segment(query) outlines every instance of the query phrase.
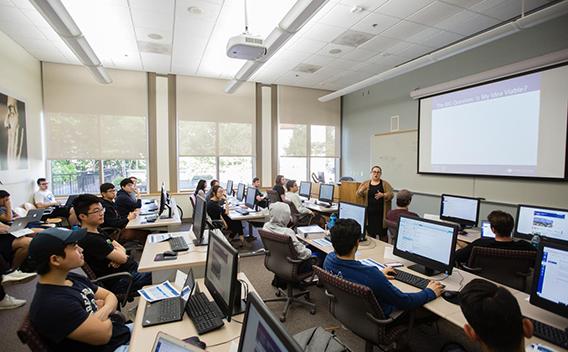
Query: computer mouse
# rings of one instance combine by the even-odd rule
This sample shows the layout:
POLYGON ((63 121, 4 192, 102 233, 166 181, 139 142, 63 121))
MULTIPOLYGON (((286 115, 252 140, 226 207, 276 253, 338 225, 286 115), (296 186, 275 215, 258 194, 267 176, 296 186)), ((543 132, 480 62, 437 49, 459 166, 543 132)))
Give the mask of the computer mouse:
POLYGON ((198 336, 193 336, 182 340, 185 342, 193 345, 202 349, 205 349, 206 347, 206 346, 205 342, 201 341, 198 336))
POLYGON ((447 290, 442 293, 442 297, 446 300, 450 301, 451 302, 457 300, 459 296, 460 291, 458 291, 447 290))
POLYGON ((177 253, 173 251, 169 250, 171 251, 164 251, 163 253, 164 257, 170 257, 177 256, 177 253))

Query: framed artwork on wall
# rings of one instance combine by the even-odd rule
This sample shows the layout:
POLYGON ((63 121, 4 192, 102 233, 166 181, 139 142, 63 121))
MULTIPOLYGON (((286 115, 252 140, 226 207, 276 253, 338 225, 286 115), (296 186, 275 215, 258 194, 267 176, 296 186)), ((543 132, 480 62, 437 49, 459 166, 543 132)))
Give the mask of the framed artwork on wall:
POLYGON ((28 158, 25 103, 13 97, 0 93, 0 170, 9 170, 28 169, 28 158))

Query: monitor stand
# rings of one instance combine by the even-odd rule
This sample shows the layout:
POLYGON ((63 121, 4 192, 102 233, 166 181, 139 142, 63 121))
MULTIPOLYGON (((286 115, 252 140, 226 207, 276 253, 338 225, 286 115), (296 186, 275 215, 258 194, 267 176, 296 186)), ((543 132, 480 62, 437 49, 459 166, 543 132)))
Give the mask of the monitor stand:
POLYGON ((207 229, 208 230, 204 230, 202 235, 200 239, 197 239, 197 238, 193 240, 193 244, 196 246, 207 246, 209 243, 209 230, 207 229))
POLYGON ((168 215, 163 215, 165 214, 160 215, 159 219, 167 219, 172 218, 172 210, 171 206, 167 203, 163 204, 167 207, 168 211, 168 215))
POLYGON ((423 265, 417 264, 415 264, 408 267, 408 268, 414 271, 418 272, 427 276, 432 276, 440 274, 441 272, 427 267, 423 265))
POLYGON ((359 241, 359 245, 362 246, 369 246, 371 243, 371 241, 368 241, 366 238, 366 236, 361 236, 363 237, 360 237, 359 241))
POLYGON ((246 308, 246 304, 245 300, 241 298, 241 289, 242 285, 240 281, 236 279, 235 286, 235 294, 234 292, 235 299, 231 314, 231 316, 237 315, 245 312, 246 308))

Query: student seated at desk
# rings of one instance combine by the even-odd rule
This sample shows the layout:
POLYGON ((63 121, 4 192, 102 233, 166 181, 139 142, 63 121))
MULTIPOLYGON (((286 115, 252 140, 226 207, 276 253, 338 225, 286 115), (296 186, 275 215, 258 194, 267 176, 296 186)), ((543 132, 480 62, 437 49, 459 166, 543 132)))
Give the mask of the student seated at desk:
MULTIPOLYGON (((152 284, 151 273, 142 273, 138 272, 138 263, 126 254, 125 248, 116 241, 111 239, 106 234, 98 232, 98 228, 104 221, 104 217, 105 209, 102 205, 99 198, 93 195, 87 194, 82 194, 75 201, 74 208, 83 228, 87 230, 87 234, 78 244, 83 248, 85 261, 97 276, 102 276, 120 272, 129 272, 133 277, 131 292, 135 292, 144 286, 152 284)), ((124 277, 109 284, 110 290, 115 293, 124 293, 127 289, 128 282, 124 277)))
POLYGON ((16 213, 13 210, 10 195, 6 190, 0 190, 0 221, 4 223, 11 223, 14 219, 18 217, 16 213))
POLYGON ((219 181, 214 179, 211 181, 210 182, 210 187, 209 191, 205 194, 205 200, 208 202, 211 198, 214 193, 213 188, 213 187, 218 186, 220 185, 219 181))
POLYGON ((32 273, 25 273, 19 270, 13 270, 19 268, 24 262, 28 256, 29 246, 32 240, 31 237, 24 236, 17 238, 8 232, 10 226, 0 223, 0 254, 13 271, 5 276, 3 282, 19 281, 36 275, 32 273))
POLYGON ((287 182, 286 178, 282 175, 277 175, 275 179, 275 183, 272 189, 277 192, 283 202, 286 198, 285 197, 285 191, 284 186, 287 182))
POLYGON ((413 212, 409 211, 409 206, 411 202, 413 194, 409 190, 403 189, 398 192, 396 196, 396 200, 397 208, 389 211, 385 218, 398 224, 399 219, 401 215, 406 215, 419 217, 419 215, 413 212))
POLYGON ((324 269, 347 280, 369 287, 373 292, 385 315, 388 316, 396 310, 411 310, 419 307, 441 295, 443 289, 439 282, 431 281, 425 289, 416 293, 404 293, 389 282, 389 274, 394 273, 393 268, 387 268, 380 271, 375 267, 364 265, 354 258, 358 249, 361 230, 360 226, 354 219, 338 219, 331 231, 331 241, 335 252, 328 254, 324 262, 324 269))
POLYGON ((294 205, 300 214, 308 214, 313 215, 313 212, 302 204, 302 202, 298 194, 299 189, 296 180, 288 180, 286 183, 286 187, 287 191, 285 195, 286 200, 291 201, 294 205))
POLYGON ((252 180, 252 186, 256 189, 255 198, 255 204, 259 206, 260 207, 265 208, 269 205, 268 204, 267 196, 263 195, 264 194, 260 191, 261 183, 259 177, 254 177, 252 180))
POLYGON ((36 182, 39 188, 34 194, 34 203, 36 207, 41 209, 56 206, 60 204, 57 202, 52 192, 47 189, 49 184, 45 178, 38 178, 36 182))
POLYGON ((130 213, 142 207, 139 190, 135 188, 134 182, 129 178, 124 178, 120 183, 121 188, 117 193, 115 203, 117 210, 120 216, 124 217, 128 217, 130 213), (130 193, 135 192, 136 198, 132 200, 130 193))
POLYGON ((465 247, 459 250, 455 254, 455 261, 461 264, 467 264, 473 248, 476 246, 493 248, 514 250, 535 251, 537 250, 528 242, 523 240, 514 241, 511 234, 514 227, 514 218, 509 214, 499 210, 494 210, 487 216, 491 226, 491 229, 495 235, 495 238, 481 238, 474 241, 465 247))
MULTIPOLYGON (((13 309, 20 307, 26 304, 26 300, 21 300, 9 295, 4 291, 3 284, 9 281, 17 282, 23 280, 23 278, 19 278, 16 280, 4 280, 7 278, 3 275, 10 269, 10 265, 6 259, 0 253, 0 310, 4 310, 13 309)), ((35 274, 31 274, 31 276, 35 276, 35 274)))
MULTIPOLYGON (((226 194, 223 188, 217 184, 211 188, 212 192, 211 198, 206 202, 207 209, 207 213, 212 220, 221 220, 225 223, 225 228, 230 231, 230 240, 235 239, 238 235, 241 240, 241 245, 244 239, 244 234, 241 221, 237 220, 233 220, 229 218, 229 204, 226 200, 226 194)), ((254 236, 247 236, 250 237, 254 240, 254 236)))
POLYGON ((287 227, 291 219, 291 214, 290 207, 285 202, 278 202, 271 205, 269 210, 270 220, 264 224, 263 229, 280 234, 284 234, 290 236, 293 241, 294 248, 298 254, 298 259, 305 260, 311 257, 312 253, 304 244, 297 239, 297 238, 293 229, 287 227))
POLYGON ((205 199, 206 197, 205 191, 206 187, 206 180, 200 179, 202 180, 199 180, 195 189, 194 193, 195 197, 200 196, 205 199))
POLYGON ((116 309, 118 301, 113 293, 92 283, 85 277, 69 271, 83 266, 83 253, 77 242, 84 238, 86 233, 84 229, 73 231, 62 228, 51 228, 35 238, 30 247, 30 256, 36 267, 39 278, 33 300, 30 307, 29 318, 34 328, 52 351, 126 351, 130 338, 129 328, 122 322, 109 317, 116 309))
POLYGON ((480 343, 483 351, 494 352, 525 352, 525 347, 524 337, 529 338, 533 335, 533 326, 530 320, 523 317, 518 303, 509 290, 482 279, 474 279, 463 288, 460 293, 460 307, 467 321, 464 327, 465 334, 472 340, 480 343))

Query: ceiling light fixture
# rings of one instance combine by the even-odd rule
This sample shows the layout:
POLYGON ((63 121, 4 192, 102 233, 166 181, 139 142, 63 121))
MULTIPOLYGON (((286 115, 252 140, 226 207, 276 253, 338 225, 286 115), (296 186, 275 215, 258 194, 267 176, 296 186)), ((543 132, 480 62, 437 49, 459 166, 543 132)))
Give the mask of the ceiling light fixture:
POLYGON ((240 69, 235 78, 230 81, 225 88, 225 93, 232 93, 236 91, 242 83, 246 81, 286 43, 295 33, 301 29, 303 25, 309 21, 309 19, 329 0, 297 0, 296 2, 280 22, 278 26, 268 35, 264 43, 267 50, 265 55, 255 61, 249 61, 240 69), (251 62, 254 64, 249 64, 251 62))
POLYGON ((204 12, 203 11, 200 7, 193 6, 191 6, 187 8, 187 10, 190 14, 195 15, 200 15, 204 12))
POLYGON ((526 15, 498 26, 435 51, 417 58, 401 65, 334 92, 318 98, 319 101, 326 102, 354 92, 370 86, 396 77, 454 56, 469 50, 495 41, 536 25, 558 17, 568 13, 568 0, 563 2, 555 3, 541 10, 526 15))
POLYGON ((100 61, 88 42, 83 35, 73 19, 60 0, 29 0, 32 4, 55 31, 73 52, 80 62, 88 68, 94 76, 97 81, 103 84, 110 84, 112 80, 102 65, 100 61))
POLYGON ((342 52, 342 50, 337 48, 336 48, 329 50, 329 53, 334 55, 338 54, 342 52))
POLYGON ((159 40, 163 39, 163 36, 157 33, 151 33, 147 35, 150 39, 159 40))

